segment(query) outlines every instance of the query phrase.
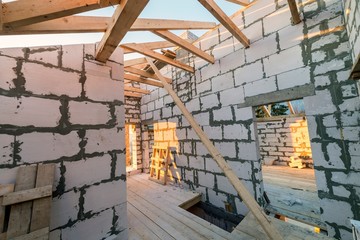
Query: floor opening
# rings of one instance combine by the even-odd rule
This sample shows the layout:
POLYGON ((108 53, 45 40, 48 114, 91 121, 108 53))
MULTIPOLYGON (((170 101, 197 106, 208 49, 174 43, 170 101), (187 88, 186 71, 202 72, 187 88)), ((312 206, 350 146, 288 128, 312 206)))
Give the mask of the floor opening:
POLYGON ((271 213, 283 216, 289 219, 308 224, 312 226, 326 230, 326 226, 320 219, 320 206, 315 178, 315 175, 307 123, 303 101, 302 99, 278 103, 273 103, 256 107, 256 122, 260 155, 262 163, 262 170, 265 192, 264 196, 268 203, 266 210, 271 213))

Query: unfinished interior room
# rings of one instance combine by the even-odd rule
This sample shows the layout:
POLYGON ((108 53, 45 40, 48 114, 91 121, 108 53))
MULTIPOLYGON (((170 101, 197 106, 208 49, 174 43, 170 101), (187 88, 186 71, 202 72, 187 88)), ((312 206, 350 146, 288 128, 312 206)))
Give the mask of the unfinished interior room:
POLYGON ((0 0, 0 240, 50 239, 55 240, 145 239, 154 240, 172 239, 179 240, 224 239, 233 240, 330 239, 359 240, 360 234, 360 0, 192 0, 175 1, 159 0, 0 0))

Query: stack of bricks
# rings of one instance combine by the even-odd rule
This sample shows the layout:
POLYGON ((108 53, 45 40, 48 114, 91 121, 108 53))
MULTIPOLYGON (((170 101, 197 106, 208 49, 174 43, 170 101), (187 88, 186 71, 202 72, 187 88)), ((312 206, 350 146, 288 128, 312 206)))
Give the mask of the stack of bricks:
POLYGON ((121 51, 115 53, 105 65, 94 60, 95 45, 90 45, 58 46, 35 48, 0 49, 0 150, 0 184, 14 183, 19 166, 43 163, 55 163, 56 167, 51 218, 50 239, 101 239, 118 235, 127 238, 126 187, 124 133, 124 123, 122 55, 121 51))
POLYGON ((261 159, 263 163, 271 165, 272 162, 275 165, 288 165, 291 161, 290 157, 300 158, 307 168, 308 167, 313 168, 313 162, 312 158, 310 140, 307 125, 307 121, 301 117, 292 117, 290 116, 278 121, 264 122, 257 122, 258 135, 261 159))
MULTIPOLYGON (((287 101, 290 96, 297 99, 303 97, 305 106, 321 208, 321 220, 326 223, 329 235, 338 238, 351 239, 350 218, 360 218, 359 195, 359 185, 357 181, 360 177, 359 158, 359 94, 356 82, 348 78, 353 64, 347 31, 344 22, 344 13, 342 0, 320 0, 303 2, 300 8, 301 18, 307 20, 295 25, 291 25, 291 15, 286 0, 261 0, 231 16, 233 21, 251 41, 251 47, 246 49, 222 26, 213 29, 197 40, 194 45, 215 56, 215 64, 210 64, 190 54, 182 60, 195 67, 196 72, 192 75, 174 68, 168 68, 167 76, 173 77, 173 88, 189 110, 237 174, 245 183, 258 202, 263 205, 262 193, 263 189, 259 149, 255 136, 257 131, 254 122, 252 107, 277 102, 287 101)), ((246 214, 247 210, 234 190, 217 166, 165 90, 149 87, 152 93, 142 99, 142 120, 167 121, 176 124, 179 147, 176 161, 181 177, 189 187, 204 193, 204 201, 225 209, 224 202, 233 205, 234 213, 246 214)))

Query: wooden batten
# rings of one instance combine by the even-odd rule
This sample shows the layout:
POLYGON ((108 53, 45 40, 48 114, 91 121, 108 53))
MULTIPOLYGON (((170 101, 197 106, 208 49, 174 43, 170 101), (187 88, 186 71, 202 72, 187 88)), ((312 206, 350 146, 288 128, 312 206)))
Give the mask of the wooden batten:
POLYGON ((182 69, 191 73, 194 73, 195 71, 193 67, 189 66, 178 61, 172 59, 154 51, 147 49, 140 45, 135 43, 128 43, 130 44, 126 44, 120 45, 124 48, 130 49, 144 55, 155 59, 166 63, 178 68, 182 69))
MULTIPOLYGON (((146 48, 149 49, 153 50, 167 48, 176 47, 176 44, 173 43, 168 41, 159 41, 155 42, 139 43, 137 44, 141 45, 146 48)), ((135 51, 128 49, 124 49, 124 54, 132 53, 135 51)))
POLYGON ((146 59, 144 57, 140 57, 142 58, 139 58, 127 60, 124 61, 124 67, 128 67, 132 66, 139 65, 147 63, 146 59))
POLYGON ((246 46, 246 48, 250 46, 250 42, 249 40, 241 31, 236 25, 221 9, 215 2, 214 0, 198 0, 221 24, 241 43, 242 43, 245 48, 246 46))
POLYGON ((139 93, 145 94, 149 94, 150 92, 151 91, 139 88, 127 86, 125 86, 124 89, 125 91, 139 93))
POLYGON ((161 82, 153 80, 143 78, 130 74, 126 74, 125 72, 124 77, 124 79, 127 80, 132 81, 149 85, 159 87, 163 87, 163 84, 161 82))
MULTIPOLYGON (((125 67, 124 70, 126 72, 139 75, 141 77, 149 78, 151 79, 160 80, 157 76, 156 74, 153 74, 143 70, 129 66, 130 67, 125 67)), ((170 83, 173 81, 169 78, 165 78, 168 83, 170 83)))
POLYGON ((288 0, 288 3, 292 17, 292 22, 293 24, 297 24, 301 22, 300 16, 299 13, 296 2, 295 0, 288 0))
POLYGON ((100 43, 96 52, 96 60, 102 62, 106 62, 112 54, 125 35, 131 27, 139 15, 145 7, 150 0, 122 0, 116 9, 115 13, 114 13, 111 25, 109 26, 100 43))
POLYGON ((283 239, 278 231, 271 222, 271 221, 266 215, 246 187, 240 180, 232 169, 221 155, 207 136, 203 131, 189 111, 187 110, 185 106, 172 88, 163 78, 160 72, 153 63, 150 58, 146 58, 148 62, 153 69, 155 73, 160 79, 165 88, 174 101, 178 107, 190 124, 200 139, 211 155, 237 192, 245 204, 254 215, 257 220, 263 228, 266 234, 270 239, 274 239, 279 240, 283 239))
POLYGON ((126 91, 124 92, 124 96, 128 97, 141 98, 142 96, 142 94, 141 93, 137 93, 126 91))
POLYGON ((226 0, 226 1, 241 5, 242 6, 248 6, 250 4, 248 0, 226 0))
POLYGON ((215 61, 214 57, 210 55, 199 49, 187 41, 170 32, 171 31, 163 30, 162 30, 153 31, 153 33, 165 39, 170 42, 171 42, 184 49, 205 60, 211 63, 214 63, 215 61))
POLYGON ((179 20, 159 19, 150 19, 138 18, 137 20, 131 28, 131 31, 137 31, 158 30, 170 30, 201 29, 211 29, 215 27, 216 27, 216 23, 212 22, 190 21, 179 20))
POLYGON ((9 29, 13 29, 19 27, 27 25, 46 21, 54 19, 72 15, 109 6, 119 4, 120 0, 115 0, 107 1, 109 4, 100 6, 99 0, 83 0, 71 1, 53 0, 50 2, 46 0, 27 0, 25 1, 15 1, 11 2, 3 3, 3 22, 5 27, 9 29))

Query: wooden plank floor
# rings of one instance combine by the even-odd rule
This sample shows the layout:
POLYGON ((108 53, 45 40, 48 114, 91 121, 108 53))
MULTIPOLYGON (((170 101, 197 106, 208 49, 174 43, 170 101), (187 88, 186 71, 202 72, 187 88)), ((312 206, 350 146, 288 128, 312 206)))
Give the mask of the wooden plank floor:
POLYGON ((148 174, 139 174, 127 178, 128 209, 129 229, 129 239, 135 240, 150 239, 148 240, 162 239, 190 240, 217 239, 255 239, 244 233, 240 232, 237 238, 236 238, 228 232, 194 215, 177 206, 194 198, 198 198, 199 194, 177 187, 169 185, 164 186, 148 180, 148 174))
POLYGON ((313 169, 304 169, 292 168, 285 166, 263 166, 264 188, 271 202, 268 208, 271 212, 279 213, 290 218, 309 223, 313 225, 318 226, 324 229, 326 225, 320 221, 320 205, 317 193, 314 171, 313 169), (292 206, 291 203, 295 201, 296 201, 292 206))

